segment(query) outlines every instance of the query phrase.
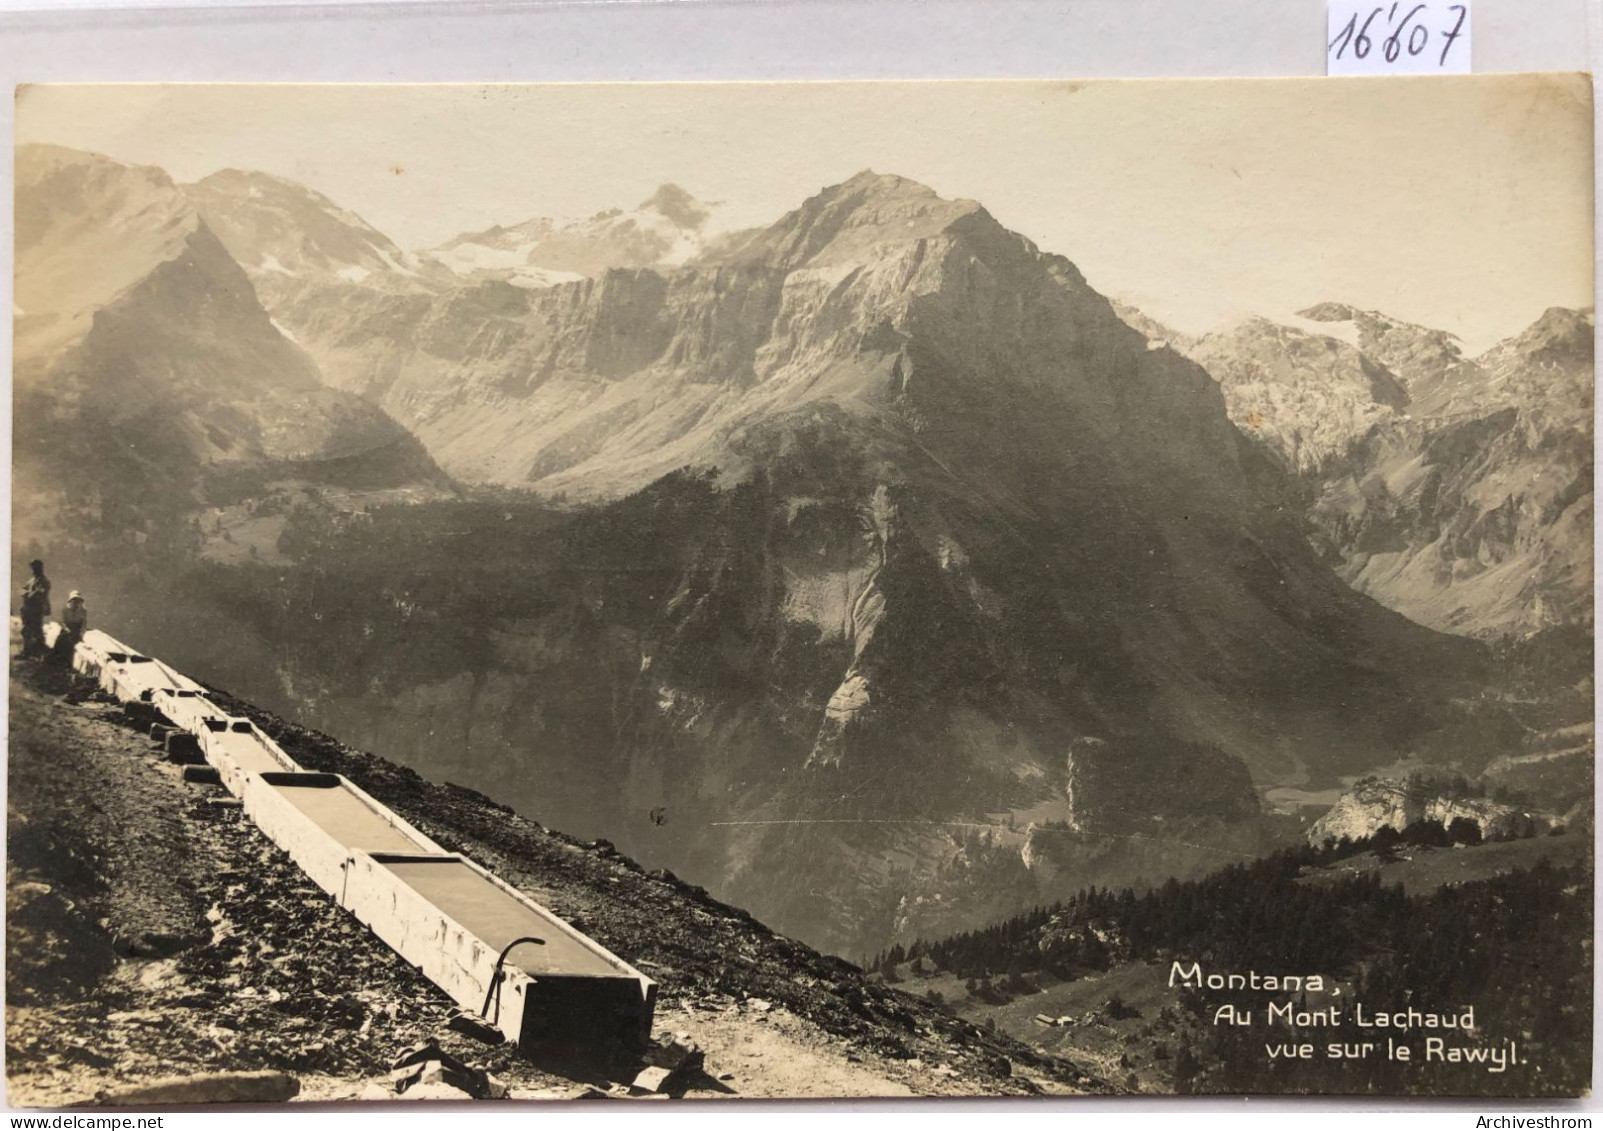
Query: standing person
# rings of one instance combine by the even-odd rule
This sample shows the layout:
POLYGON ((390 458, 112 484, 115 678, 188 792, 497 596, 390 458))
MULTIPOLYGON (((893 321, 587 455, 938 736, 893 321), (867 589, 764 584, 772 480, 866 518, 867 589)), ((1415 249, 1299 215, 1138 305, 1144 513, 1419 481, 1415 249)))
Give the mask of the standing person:
POLYGON ((43 636, 43 620, 51 611, 49 600, 50 583, 44 572, 44 563, 36 558, 29 563, 32 575, 22 588, 21 618, 22 626, 22 657, 42 655, 46 651, 43 636))

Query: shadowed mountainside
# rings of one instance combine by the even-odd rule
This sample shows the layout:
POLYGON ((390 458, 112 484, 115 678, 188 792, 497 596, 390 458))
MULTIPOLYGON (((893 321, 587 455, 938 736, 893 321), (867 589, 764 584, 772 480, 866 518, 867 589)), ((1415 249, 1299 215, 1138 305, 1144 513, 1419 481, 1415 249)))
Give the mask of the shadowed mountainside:
POLYGON ((1255 318, 1230 331, 1187 341, 1134 311, 1126 316, 1153 341, 1172 341, 1221 383, 1233 422, 1294 478, 1288 503, 1307 514, 1311 541, 1344 580, 1416 621, 1444 631, 1479 636, 1517 635, 1592 622, 1592 392, 1594 320, 1591 312, 1552 307, 1527 329, 1468 359, 1451 335, 1337 303, 1324 303, 1285 324, 1255 318))
POLYGON ((262 560, 197 566, 177 552, 150 573, 162 599, 113 611, 114 625, 185 666, 303 719, 671 867, 818 945, 860 954, 929 916, 950 928, 1036 901, 1057 881, 1029 867, 1030 825, 1063 824, 1055 867, 1114 857, 1102 836, 1168 846, 1169 863, 1131 847, 1147 876, 1196 867, 1200 854, 1261 848, 1260 788, 1324 783, 1413 754, 1476 746, 1461 700, 1479 687, 1485 649, 1420 628, 1348 588, 1316 558, 1261 452, 1230 423, 1226 397, 1200 366, 1130 328, 1069 262, 1006 230, 975 201, 950 201, 905 178, 866 172, 818 193, 768 228, 721 238, 682 268, 618 270, 553 286, 444 282, 317 194, 237 178, 213 185, 203 210, 254 272, 258 294, 336 388, 361 392, 408 425, 448 471, 479 483, 537 486, 545 502, 483 487, 476 502, 377 507, 354 515, 295 505, 262 560), (308 208, 305 241, 276 224, 308 208))

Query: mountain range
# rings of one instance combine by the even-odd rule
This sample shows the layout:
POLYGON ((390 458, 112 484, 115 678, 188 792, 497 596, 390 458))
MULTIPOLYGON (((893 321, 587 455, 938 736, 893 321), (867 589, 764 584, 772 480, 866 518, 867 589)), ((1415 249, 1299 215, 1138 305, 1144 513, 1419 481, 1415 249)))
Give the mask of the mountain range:
POLYGON ((20 551, 29 539, 63 553, 95 542, 126 546, 151 538, 181 538, 209 483, 237 471, 268 469, 325 483, 397 483, 441 478, 414 437, 375 405, 328 386, 316 364, 264 308, 250 278, 187 197, 162 170, 126 166, 97 156, 46 146, 25 146, 17 151, 14 377, 14 510, 20 551))
POLYGON ((1314 545, 1348 583, 1422 624, 1450 632, 1492 637, 1525 635, 1560 625, 1591 625, 1593 470, 1591 428, 1595 320, 1591 310, 1551 308, 1525 330, 1471 359, 1452 335, 1335 302, 1306 309, 1289 324, 1254 318, 1228 331, 1189 341, 1149 319, 1140 324, 1151 339, 1173 342, 1220 381, 1233 421, 1292 476, 1314 545))
MULTIPOLYGON (((24 148, 19 173, 19 425, 105 418, 123 430, 45 442, 103 478, 105 448, 154 449, 197 481, 230 463, 311 465, 395 451, 367 487, 433 487, 435 496, 352 516, 311 495, 251 518, 266 535, 250 560, 196 568, 194 545, 146 551, 145 573, 211 613, 212 634, 146 624, 154 648, 308 722, 675 870, 816 945, 862 954, 899 933, 957 929, 1041 899, 1057 876, 1174 874, 1194 851, 1240 851, 1276 834, 1259 798, 1270 787, 1325 785, 1405 757, 1490 760, 1499 731, 1478 738, 1472 701, 1487 685, 1488 650, 1455 632, 1517 629, 1579 617, 1576 532, 1589 528, 1590 450, 1582 417, 1532 396, 1556 382, 1586 398, 1579 315, 1560 312, 1478 359, 1464 360, 1449 337, 1340 307, 1315 308, 1305 323, 1357 325, 1356 341, 1263 321, 1197 343, 1156 331, 1097 292, 1071 262, 1002 227, 982 205, 872 171, 822 189, 767 228, 704 237, 707 208, 668 185, 634 211, 492 229, 411 254, 316 192, 263 174, 223 172, 190 186, 100 158, 24 148), (156 399, 137 421, 120 415, 129 373, 156 399), (75 270, 61 247, 114 261, 118 272, 75 270)), ((17 545, 51 549, 52 527, 30 519, 17 545)))

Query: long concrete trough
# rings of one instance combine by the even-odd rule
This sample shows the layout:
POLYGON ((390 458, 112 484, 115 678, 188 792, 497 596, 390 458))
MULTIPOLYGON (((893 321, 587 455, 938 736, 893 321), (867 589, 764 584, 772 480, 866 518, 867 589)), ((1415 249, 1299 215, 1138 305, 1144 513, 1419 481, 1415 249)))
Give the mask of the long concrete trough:
POLYGON ((283 750, 248 719, 223 715, 219 717, 206 717, 195 731, 200 747, 208 762, 217 769, 224 784, 237 796, 244 799, 248 781, 263 773, 294 772, 301 769, 283 750))
MULTIPOLYGON (((74 649, 73 668, 80 673, 92 677, 98 677, 103 667, 112 662, 112 656, 129 654, 128 647, 100 630, 90 629, 84 633, 74 649)), ((63 631, 58 622, 51 621, 45 625, 46 642, 53 647, 58 634, 63 631)))
POLYGON ((465 1008, 477 1011, 522 1047, 530 1050, 589 1051, 642 1047, 649 1039, 656 994, 655 983, 530 899, 461 855, 370 852, 352 855, 344 903, 363 922, 465 1008))
POLYGON ((228 719, 228 715, 211 701, 202 691, 162 688, 153 693, 151 703, 159 713, 173 724, 197 735, 206 728, 208 721, 228 719))
POLYGON ((121 702, 146 701, 174 725, 190 732, 227 788, 242 800, 245 813, 324 890, 463 1007, 479 1013, 527 1052, 639 1049, 649 1041, 656 996, 656 983, 533 900, 459 853, 450 853, 341 775, 305 771, 249 719, 232 716, 206 696, 203 686, 102 632, 91 631, 77 644, 72 665, 121 702))
POLYGON ((311 877, 347 907, 348 873, 356 852, 379 851, 443 854, 443 849, 339 775, 298 771, 269 770, 247 774, 240 792, 247 815, 311 877))
MULTIPOLYGON (((203 691, 201 685, 151 657, 138 652, 100 630, 87 630, 75 648, 73 664, 75 670, 98 679, 101 689, 120 702, 150 701, 158 691, 203 691)), ((45 632, 46 644, 53 648, 61 630, 59 623, 51 621, 45 632)))

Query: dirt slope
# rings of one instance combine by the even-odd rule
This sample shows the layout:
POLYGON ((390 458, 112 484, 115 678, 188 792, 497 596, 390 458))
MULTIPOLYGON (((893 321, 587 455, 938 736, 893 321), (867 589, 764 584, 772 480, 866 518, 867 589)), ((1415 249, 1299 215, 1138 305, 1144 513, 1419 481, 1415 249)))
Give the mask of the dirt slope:
MULTIPOLYGON (((443 1034, 441 1046, 509 1082, 514 1098, 571 1098, 616 1082, 596 1066, 538 1066, 442 1030, 452 1003, 327 898, 214 787, 187 784, 115 707, 88 698, 62 671, 13 663, 8 818, 7 1089, 13 1105, 91 1103, 98 1092, 134 1080, 221 1070, 276 1068, 301 1078, 303 1099, 375 1097, 392 1055, 409 1044, 443 1034)), ((264 726, 305 766, 345 773, 448 847, 467 852, 655 976, 661 983, 656 1032, 688 1032, 707 1052, 707 1073, 691 1096, 1008 1094, 1104 1088, 1067 1064, 1050 1061, 916 999, 866 980, 857 969, 773 934, 750 917, 662 874, 650 875, 603 843, 583 846, 463 790, 427 783, 406 771, 232 701, 264 726)))

